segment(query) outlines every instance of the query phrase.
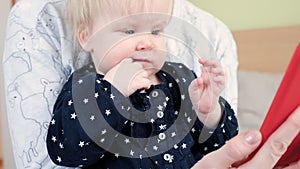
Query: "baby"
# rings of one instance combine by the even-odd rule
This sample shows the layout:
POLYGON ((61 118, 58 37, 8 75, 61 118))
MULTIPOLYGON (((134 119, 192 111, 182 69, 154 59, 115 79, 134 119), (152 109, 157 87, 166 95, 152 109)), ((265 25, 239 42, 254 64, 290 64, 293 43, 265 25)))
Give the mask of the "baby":
POLYGON ((47 136, 47 148, 50 156, 54 163, 65 166, 91 168, 190 168, 206 154, 220 147, 228 140, 237 134, 237 121, 233 111, 228 103, 220 95, 225 86, 225 74, 219 62, 214 60, 199 59, 199 67, 202 63, 202 75, 198 77, 184 65, 179 63, 166 62, 167 53, 164 31, 168 24, 172 12, 173 0, 69 0, 69 12, 75 34, 80 45, 83 49, 90 52, 92 59, 92 63, 74 72, 64 86, 55 104, 47 136))

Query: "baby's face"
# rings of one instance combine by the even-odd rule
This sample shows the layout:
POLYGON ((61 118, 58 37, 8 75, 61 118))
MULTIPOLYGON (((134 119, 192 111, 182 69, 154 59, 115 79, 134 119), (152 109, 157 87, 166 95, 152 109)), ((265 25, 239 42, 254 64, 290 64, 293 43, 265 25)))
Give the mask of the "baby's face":
POLYGON ((90 38, 87 44, 90 46, 93 60, 97 69, 98 73, 106 73, 123 60, 127 58, 132 58, 134 63, 135 62, 139 63, 152 74, 156 73, 162 66, 166 58, 166 46, 165 37, 163 36, 163 32, 169 21, 170 17, 169 11, 165 7, 165 12, 162 13, 163 10, 160 3, 165 3, 160 0, 154 0, 157 2, 153 4, 152 3, 151 8, 155 8, 156 5, 159 13, 144 13, 137 9, 131 15, 125 16, 121 16, 122 13, 116 12, 108 18, 98 17, 100 18, 95 18, 90 38))

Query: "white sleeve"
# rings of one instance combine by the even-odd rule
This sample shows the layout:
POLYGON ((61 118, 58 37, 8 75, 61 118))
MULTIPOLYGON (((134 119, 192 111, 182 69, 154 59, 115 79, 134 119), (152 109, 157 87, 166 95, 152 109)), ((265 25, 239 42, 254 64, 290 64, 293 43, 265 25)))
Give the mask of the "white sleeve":
POLYGON ((65 31, 61 16, 61 11, 56 6, 63 5, 61 1, 50 2, 38 0, 28 0, 24 1, 19 1, 12 9, 9 15, 8 20, 3 59, 4 83, 8 121, 10 133, 16 165, 18 169, 31 168, 62 168, 54 165, 48 156, 45 139, 47 133, 48 125, 52 115, 52 108, 63 84, 66 79, 73 70, 70 48, 72 44, 64 33, 65 31))
MULTIPOLYGON (((237 112, 238 91, 237 78, 238 59, 237 52, 236 44, 231 32, 225 24, 210 14, 198 8, 186 0, 175 0, 173 12, 173 16, 181 19, 186 23, 182 25, 183 29, 186 29, 188 23, 193 26, 207 39, 209 44, 213 49, 216 56, 220 61, 222 65, 225 69, 228 75, 227 84, 225 89, 222 94, 222 95, 231 105, 235 112, 237 112)), ((199 63, 197 61, 198 58, 192 58, 186 57, 187 52, 183 52, 184 49, 179 47, 178 43, 168 43, 168 47, 176 51, 175 53, 184 56, 180 58, 180 62, 187 63, 187 66, 193 69, 199 75, 201 71, 199 66, 194 65, 199 63)), ((194 46, 193 37, 185 41, 189 44, 191 49, 198 48, 194 46)), ((192 32, 184 32, 188 36, 192 32)), ((180 27, 177 23, 173 26, 180 27)), ((172 61, 172 57, 170 60, 172 61)))

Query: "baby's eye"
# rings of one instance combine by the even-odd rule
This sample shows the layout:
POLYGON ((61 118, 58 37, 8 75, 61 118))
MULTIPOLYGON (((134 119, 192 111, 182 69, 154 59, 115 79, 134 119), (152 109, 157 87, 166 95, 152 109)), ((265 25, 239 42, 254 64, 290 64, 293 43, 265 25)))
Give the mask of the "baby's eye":
POLYGON ((125 34, 129 34, 130 35, 135 33, 135 31, 133 30, 125 30, 124 32, 125 34))
POLYGON ((151 33, 154 35, 158 35, 161 31, 162 30, 153 30, 151 33))

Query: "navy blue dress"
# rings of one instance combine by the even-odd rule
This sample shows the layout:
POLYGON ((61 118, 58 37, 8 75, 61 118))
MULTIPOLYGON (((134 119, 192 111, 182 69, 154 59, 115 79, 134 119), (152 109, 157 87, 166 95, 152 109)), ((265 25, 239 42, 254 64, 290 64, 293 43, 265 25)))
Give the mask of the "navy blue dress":
POLYGON ((193 109, 188 95, 187 88, 191 81, 195 78, 195 74, 182 64, 167 62, 157 76, 162 80, 162 84, 152 85, 148 90, 139 90, 134 93, 128 98, 124 97, 116 88, 103 79, 103 75, 96 74, 92 65, 88 65, 72 74, 64 86, 54 106, 53 117, 50 123, 47 136, 47 147, 49 155, 53 162, 59 165, 72 167, 114 169, 126 168, 137 169, 143 168, 148 169, 152 168, 185 169, 190 168, 206 154, 219 148, 228 140, 238 134, 238 126, 236 116, 228 103, 221 97, 219 101, 223 114, 222 118, 218 126, 214 129, 207 128, 203 123, 199 121, 193 109))

